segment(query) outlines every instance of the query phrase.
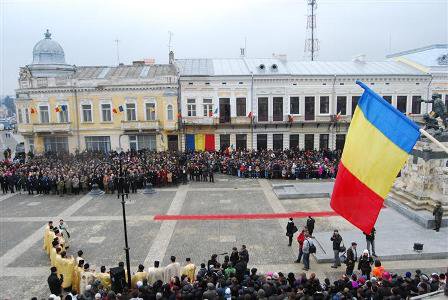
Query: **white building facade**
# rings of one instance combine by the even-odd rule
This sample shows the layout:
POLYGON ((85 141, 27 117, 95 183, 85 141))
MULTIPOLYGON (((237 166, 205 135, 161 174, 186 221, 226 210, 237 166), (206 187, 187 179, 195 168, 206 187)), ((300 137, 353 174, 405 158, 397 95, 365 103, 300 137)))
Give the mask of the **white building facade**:
POLYGON ((371 62, 360 60, 344 62, 318 62, 288 61, 284 58, 252 59, 242 57, 234 59, 183 59, 175 61, 179 70, 180 111, 182 130, 181 135, 181 149, 204 150, 204 146, 198 140, 197 136, 205 137, 205 150, 221 150, 229 146, 238 149, 288 149, 292 148, 307 149, 342 149, 353 112, 363 91, 354 81, 359 80, 363 81, 403 113, 418 121, 426 110, 426 105, 418 100, 426 98, 431 76, 420 70, 402 63, 393 61, 371 62))

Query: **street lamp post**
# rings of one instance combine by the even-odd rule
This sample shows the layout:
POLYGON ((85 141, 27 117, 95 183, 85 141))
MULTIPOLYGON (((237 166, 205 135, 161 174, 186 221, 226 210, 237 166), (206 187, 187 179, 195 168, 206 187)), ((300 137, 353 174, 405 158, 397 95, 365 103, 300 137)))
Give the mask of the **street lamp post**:
MULTIPOLYGON (((128 198, 128 193, 125 193, 124 186, 124 177, 122 163, 122 152, 119 155, 119 170, 118 187, 117 186, 118 195, 117 196, 119 200, 121 197, 123 223, 125 243, 125 249, 124 247, 126 258, 127 281, 127 285, 129 289, 131 289, 131 281, 130 258, 130 254, 129 250, 130 250, 128 243, 127 228, 126 216, 125 203, 125 194, 128 198)), ((105 164, 110 166, 116 173, 117 171, 116 167, 112 163, 108 162, 100 162, 94 169, 93 173, 95 178, 96 171, 98 167, 105 164)), ((98 192, 98 185, 94 183, 94 187, 89 194, 94 196, 98 196, 104 194, 98 192)))

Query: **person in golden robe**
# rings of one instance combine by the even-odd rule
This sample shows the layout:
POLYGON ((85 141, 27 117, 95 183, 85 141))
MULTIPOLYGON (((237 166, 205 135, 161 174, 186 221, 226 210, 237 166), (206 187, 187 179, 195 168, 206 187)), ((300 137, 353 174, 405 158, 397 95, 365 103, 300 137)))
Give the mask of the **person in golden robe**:
POLYGON ((83 265, 84 267, 84 260, 82 259, 80 259, 77 265, 77 266, 74 267, 72 274, 72 290, 75 290, 79 295, 80 291, 80 280, 81 274, 84 270, 83 265))
POLYGON ((160 263, 159 261, 154 261, 154 267, 152 267, 148 268, 148 284, 152 285, 159 280, 163 281, 164 279, 164 269, 163 267, 159 267, 160 263))
POLYGON ((72 278, 75 262, 74 258, 71 256, 72 257, 67 257, 65 251, 61 251, 61 257, 59 260, 59 266, 58 271, 63 275, 63 279, 62 288, 65 290, 71 287, 72 285, 72 278))
POLYGON ((49 252, 48 245, 49 247, 48 237, 49 239, 49 234, 53 227, 53 221, 49 221, 46 227, 44 232, 43 245, 43 250, 47 252, 47 253, 49 252))
POLYGON ((190 258, 186 258, 186 264, 183 268, 182 271, 182 275, 186 275, 188 278, 190 283, 193 283, 195 280, 196 266, 192 263, 190 258))
POLYGON ((56 235, 55 235, 53 230, 49 230, 47 237, 47 245, 46 250, 48 255, 50 255, 51 250, 53 247, 52 242, 53 244, 53 242, 56 237, 56 235))
POLYGON ((106 268, 105 266, 101 266, 100 271, 101 272, 96 274, 98 279, 100 280, 102 285, 106 290, 110 290, 111 286, 111 280, 110 275, 107 271, 106 273, 106 268))
POLYGON ((80 292, 78 293, 83 294, 85 291, 87 286, 93 284, 95 280, 95 271, 90 269, 90 267, 88 263, 87 263, 85 264, 84 265, 84 269, 80 274, 80 292))
POLYGON ((138 271, 131 277, 131 286, 132 288, 136 288, 136 284, 138 281, 142 281, 142 283, 144 279, 147 279, 148 275, 148 273, 144 271, 144 267, 141 263, 138 267, 138 271))
POLYGON ((56 261, 56 256, 61 250, 57 241, 53 241, 52 246, 53 244, 53 246, 50 252, 50 258, 51 266, 57 266, 55 265, 56 261), (58 248, 59 250, 59 251, 57 250, 58 248))

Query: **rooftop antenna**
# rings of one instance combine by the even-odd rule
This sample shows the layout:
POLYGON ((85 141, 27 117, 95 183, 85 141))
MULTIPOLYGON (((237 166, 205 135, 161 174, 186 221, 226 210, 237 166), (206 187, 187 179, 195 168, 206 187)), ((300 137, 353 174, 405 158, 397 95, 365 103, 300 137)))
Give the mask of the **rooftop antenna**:
POLYGON ((246 55, 246 41, 247 43, 246 38, 245 36, 244 41, 244 47, 242 48, 240 48, 240 55, 241 57, 245 57, 246 55))
POLYGON ((117 37, 115 40, 116 46, 117 61, 117 65, 121 64, 120 63, 119 49, 119 45, 120 39, 119 41, 117 37))
POLYGON ((307 0, 307 3, 309 7, 309 13, 310 13, 307 18, 307 30, 310 37, 305 40, 305 53, 310 52, 311 60, 313 62, 315 58, 319 49, 319 40, 315 37, 316 33, 315 34, 316 26, 316 16, 315 12, 317 8, 317 0, 307 0))
POLYGON ((173 32, 169 31, 168 32, 169 36, 168 47, 169 52, 171 52, 171 46, 172 36, 174 35, 173 32))

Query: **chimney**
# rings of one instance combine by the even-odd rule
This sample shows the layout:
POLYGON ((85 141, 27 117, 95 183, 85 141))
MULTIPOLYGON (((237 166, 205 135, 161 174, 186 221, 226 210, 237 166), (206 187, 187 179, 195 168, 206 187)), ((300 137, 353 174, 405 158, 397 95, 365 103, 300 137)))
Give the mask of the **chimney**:
POLYGON ((174 52, 172 51, 170 51, 169 54, 169 64, 174 64, 174 60, 175 60, 174 56, 174 52))

